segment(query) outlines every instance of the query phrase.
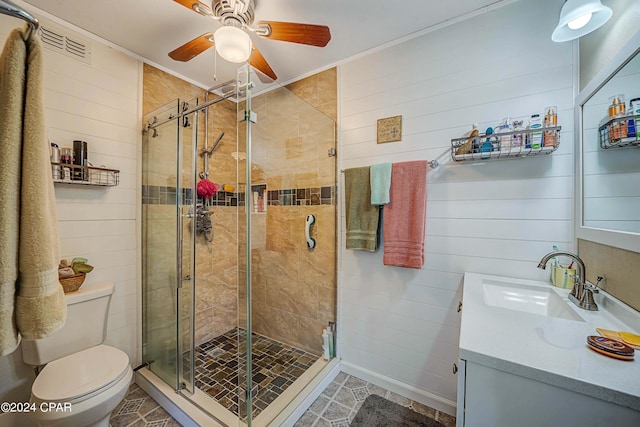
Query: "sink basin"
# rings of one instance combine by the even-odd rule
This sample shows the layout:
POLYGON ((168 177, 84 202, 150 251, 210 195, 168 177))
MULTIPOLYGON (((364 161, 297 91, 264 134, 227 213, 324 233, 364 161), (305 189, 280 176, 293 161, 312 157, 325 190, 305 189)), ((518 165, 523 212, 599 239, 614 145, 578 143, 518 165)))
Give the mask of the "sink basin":
POLYGON ((568 306, 568 303, 551 288, 533 286, 490 280, 483 280, 483 294, 485 304, 496 307, 530 313, 545 316, 585 322, 580 316, 568 306))

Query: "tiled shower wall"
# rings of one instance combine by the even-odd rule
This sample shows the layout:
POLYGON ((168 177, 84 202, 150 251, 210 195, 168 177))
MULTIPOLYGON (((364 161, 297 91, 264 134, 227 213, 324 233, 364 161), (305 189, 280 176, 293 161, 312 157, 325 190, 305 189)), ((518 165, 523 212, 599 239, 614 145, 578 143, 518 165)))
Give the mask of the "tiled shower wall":
POLYGON ((254 331, 313 353, 320 354, 322 329, 336 317, 336 286, 335 157, 329 156, 329 149, 335 148, 336 84, 336 72, 334 68, 294 83, 285 89, 277 89, 254 98, 251 104, 259 119, 252 129, 252 184, 265 183, 267 191, 266 213, 252 213, 252 299, 254 331), (310 250, 306 246, 304 225, 307 214, 313 214, 316 218, 312 234, 317 243, 316 249, 310 250))
MULTIPOLYGON (((266 212, 252 214, 253 272, 253 319, 254 331, 314 353, 320 354, 322 328, 330 321, 335 321, 336 270, 335 255, 335 158, 327 154, 335 145, 336 89, 336 72, 335 68, 291 84, 287 89, 278 89, 254 98, 253 109, 258 115, 258 123, 253 127, 252 182, 267 184, 266 212), (311 251, 305 246, 304 221, 309 212, 317 217, 312 236, 317 240, 317 248, 311 251)), ((244 254, 242 243, 244 224, 243 218, 238 222, 235 204, 244 204, 238 194, 229 192, 221 199, 215 198, 213 212, 214 244, 205 243, 202 235, 197 237, 196 258, 196 344, 202 343, 239 325, 243 327, 246 317, 242 309, 238 320, 238 301, 244 302, 244 278, 238 279, 238 254, 244 254)), ((236 105, 230 101, 223 101, 210 108, 209 140, 213 141, 222 130, 225 135, 210 161, 210 180, 217 183, 235 185, 237 176, 244 177, 244 170, 236 171, 237 162, 231 153, 245 151, 244 146, 236 147, 236 105)), ((145 64, 144 73, 144 114, 174 99, 204 98, 203 90, 145 64)), ((143 208, 166 212, 165 217, 170 217, 173 207, 168 203, 175 197, 168 183, 158 180, 143 183, 143 208)), ((163 251, 171 247, 172 232, 168 232, 164 244, 160 235, 153 239, 159 243, 151 250, 163 251)), ((172 303, 172 295, 158 295, 154 300, 159 304, 172 303)), ((172 145, 164 155, 168 159, 175 158, 172 145)), ((171 287, 161 286, 159 293, 170 291, 171 287)))
MULTIPOLYGON (((237 326, 237 215, 235 207, 216 203, 211 207, 214 236, 214 243, 207 243, 202 235, 196 236, 196 300, 195 337, 196 343, 202 343, 237 326)), ((214 141, 223 130, 225 135, 209 160, 210 172, 209 179, 215 183, 236 185, 236 161, 231 154, 236 151, 236 103, 224 100, 209 107, 209 141, 214 141)), ((145 64, 143 80, 143 113, 146 114, 177 98, 182 101, 197 97, 203 103, 205 91, 153 67, 145 64)), ((157 220, 170 221, 164 226, 155 228, 167 230, 166 236, 154 236, 155 243, 150 250, 168 252, 167 248, 172 248, 174 206, 169 203, 175 195, 175 188, 161 178, 164 171, 159 177, 143 183, 143 209, 154 209, 157 220)), ((155 289, 152 300, 157 304, 173 303, 172 286, 153 282, 161 277, 148 284, 155 289)), ((174 144, 158 145, 152 149, 160 151, 160 156, 172 164, 176 156, 174 144)), ((198 139, 204 142, 203 119, 201 114, 198 139)), ((185 153, 190 151, 191 138, 184 138, 185 153)), ((173 265, 174 253, 166 253, 168 265, 173 265)), ((198 172, 204 169, 203 157, 198 156, 198 172)))

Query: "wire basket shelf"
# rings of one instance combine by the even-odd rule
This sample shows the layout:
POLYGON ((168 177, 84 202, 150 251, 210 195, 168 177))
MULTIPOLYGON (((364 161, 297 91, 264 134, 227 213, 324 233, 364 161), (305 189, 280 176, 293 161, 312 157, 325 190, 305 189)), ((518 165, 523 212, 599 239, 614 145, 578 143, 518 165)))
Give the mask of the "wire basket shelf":
POLYGON ((509 159, 540 156, 550 154, 558 149, 560 144, 560 126, 535 129, 530 129, 492 134, 482 134, 472 137, 455 138, 451 140, 451 156, 454 162, 486 161, 488 160, 509 159))
POLYGON ((117 186, 119 183, 119 170, 100 167, 76 165, 72 164, 52 163, 52 176, 55 184, 61 184, 87 186, 104 186, 102 187, 117 186))
POLYGON ((638 134, 637 127, 640 122, 640 116, 629 115, 621 117, 613 118, 603 124, 599 128, 599 138, 601 149, 632 147, 636 147, 640 146, 640 137, 638 134))

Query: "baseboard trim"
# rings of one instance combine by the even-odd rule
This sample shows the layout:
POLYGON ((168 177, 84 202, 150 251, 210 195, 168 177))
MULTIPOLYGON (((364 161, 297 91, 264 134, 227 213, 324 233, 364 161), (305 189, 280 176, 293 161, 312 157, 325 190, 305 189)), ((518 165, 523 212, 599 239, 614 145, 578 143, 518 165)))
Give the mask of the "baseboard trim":
POLYGON ((407 384, 401 382, 386 376, 352 364, 348 362, 341 361, 341 370, 346 373, 352 375, 379 386, 387 389, 395 393, 438 410, 453 416, 456 416, 456 402, 407 384))

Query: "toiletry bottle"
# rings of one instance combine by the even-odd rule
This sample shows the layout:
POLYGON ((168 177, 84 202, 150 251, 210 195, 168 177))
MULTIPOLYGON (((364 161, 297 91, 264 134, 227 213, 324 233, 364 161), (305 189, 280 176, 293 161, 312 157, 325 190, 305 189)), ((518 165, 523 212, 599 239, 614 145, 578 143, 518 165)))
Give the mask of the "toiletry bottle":
MULTIPOLYGON (((512 140, 511 136, 499 136, 498 139, 499 147, 499 151, 508 153, 511 149, 511 140, 512 140)), ((511 132, 512 130, 510 120, 510 118, 506 117, 508 118, 504 118, 496 128, 495 132, 496 134, 503 133, 511 132)))
MULTIPOLYGON (((530 145, 531 149, 541 149, 542 145, 542 131, 534 132, 532 130, 529 134, 530 145)), ((539 114, 533 114, 530 119, 529 125, 529 129, 531 130, 542 129, 542 124, 541 119, 539 114)))
MULTIPOLYGON (((523 133, 515 133, 512 135, 511 148, 511 152, 519 153, 524 145, 524 140, 525 138, 523 133)), ((524 132, 524 120, 514 120, 512 124, 512 130, 515 132, 524 132)))
POLYGON ((50 157, 50 161, 52 164, 51 169, 52 167, 52 176, 54 180, 62 178, 62 167, 60 166, 61 160, 61 153, 58 145, 54 143, 50 143, 51 150, 50 157))
POLYGON ((60 151, 60 163, 65 163, 63 164, 69 165, 74 162, 73 161, 73 155, 71 152, 71 148, 62 148, 60 151))
POLYGON ((640 116, 640 98, 634 98, 630 100, 630 105, 632 109, 632 115, 636 116, 640 116))
POLYGON ((264 213, 264 198, 262 194, 259 194, 258 197, 258 212, 262 213, 263 211, 264 213))
MULTIPOLYGON (((557 106, 550 106, 545 109, 544 128, 552 127, 557 127, 557 106)), ((556 131, 552 130, 544 131, 543 138, 543 147, 555 147, 557 142, 557 136, 556 131)))
POLYGON ((329 336, 326 329, 323 329, 322 336, 323 343, 322 347, 323 353, 323 359, 327 361, 330 359, 330 355, 329 350, 330 352, 329 341, 329 336))
POLYGON ((627 121, 626 119, 627 124, 626 128, 627 126, 626 136, 628 140, 635 140, 637 135, 636 124, 635 120, 633 116, 634 115, 633 110, 633 105, 632 107, 630 103, 630 106, 626 113, 627 121))
POLYGON ((329 334, 330 351, 330 355, 332 358, 337 356, 336 355, 336 330, 337 330, 335 322, 329 322, 329 325, 327 329, 329 334))
POLYGON ((253 191, 252 193, 252 197, 253 203, 252 210, 255 214, 256 213, 258 212, 258 208, 259 194, 257 191, 253 191))
POLYGON ((492 137, 493 133, 493 128, 488 126, 485 133, 486 137, 482 143, 480 147, 481 159, 486 159, 490 158, 491 154, 490 154, 493 149, 493 142, 495 138, 492 137))
POLYGON ((617 120, 621 117, 624 117, 626 111, 625 106, 624 95, 620 94, 621 95, 614 96, 610 98, 609 115, 610 119, 613 119, 610 126, 609 135, 611 144, 615 144, 619 143, 621 139, 625 137, 627 133, 627 124, 625 120, 617 120))
POLYGON ((72 174, 72 179, 77 180, 88 181, 88 170, 86 169, 87 163, 87 142, 78 140, 73 140, 73 164, 82 167, 73 167, 72 174))
POLYGON ((634 98, 630 100, 630 107, 627 111, 627 116, 629 116, 627 123, 627 137, 632 138, 637 138, 638 130, 638 116, 640 116, 640 98, 634 98))
POLYGON ((472 129, 468 135, 472 138, 470 139, 471 145, 471 153, 476 153, 480 150, 480 145, 479 138, 477 137, 479 133, 478 129, 478 125, 477 123, 473 123, 472 125, 472 129))

